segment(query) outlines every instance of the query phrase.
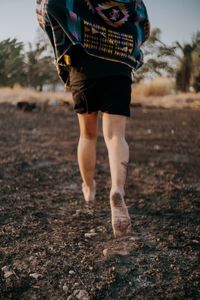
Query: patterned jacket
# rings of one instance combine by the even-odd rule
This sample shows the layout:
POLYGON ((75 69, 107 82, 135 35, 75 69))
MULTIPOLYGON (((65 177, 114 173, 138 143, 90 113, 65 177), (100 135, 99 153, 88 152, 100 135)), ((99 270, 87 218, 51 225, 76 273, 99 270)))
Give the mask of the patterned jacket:
POLYGON ((70 55, 71 46, 78 44, 82 45, 88 54, 105 59, 114 61, 125 64, 136 70, 143 64, 143 56, 141 46, 148 37, 150 27, 146 8, 142 0, 51 0, 37 0, 37 16, 39 24, 47 34, 50 40, 54 50, 58 73, 65 84, 68 77, 65 55, 70 55))

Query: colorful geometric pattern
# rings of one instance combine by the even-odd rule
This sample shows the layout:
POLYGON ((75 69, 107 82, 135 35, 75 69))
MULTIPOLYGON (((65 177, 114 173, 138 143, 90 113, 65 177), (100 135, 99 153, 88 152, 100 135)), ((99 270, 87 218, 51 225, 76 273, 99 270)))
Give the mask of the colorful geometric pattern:
POLYGON ((84 47, 88 54, 102 58, 126 64, 132 68, 137 69, 143 64, 143 55, 141 46, 149 35, 149 22, 146 8, 142 0, 52 0, 37 0, 37 13, 38 21, 41 26, 48 35, 54 49, 57 66, 60 75, 64 82, 66 78, 66 67, 64 59, 64 55, 69 53, 71 46, 78 43, 84 47))
POLYGON ((86 21, 84 21, 84 41, 83 45, 86 50, 91 50, 95 51, 99 53, 107 53, 109 56, 114 57, 118 56, 121 57, 129 57, 130 61, 135 59, 131 56, 133 49, 134 42, 133 37, 131 34, 126 34, 111 30, 99 25, 86 21))
POLYGON ((107 2, 100 4, 99 4, 94 8, 96 12, 100 15, 107 24, 116 28, 122 26, 128 19, 129 15, 126 4, 120 3, 116 3, 116 1, 107 1, 107 2))

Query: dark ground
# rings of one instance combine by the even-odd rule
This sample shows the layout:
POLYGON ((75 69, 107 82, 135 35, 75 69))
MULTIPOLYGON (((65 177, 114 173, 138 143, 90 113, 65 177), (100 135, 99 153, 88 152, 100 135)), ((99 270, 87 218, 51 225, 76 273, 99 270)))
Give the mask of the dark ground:
POLYGON ((52 300, 71 299, 162 299, 200 299, 200 272, 199 261, 200 239, 199 205, 200 191, 200 111, 190 110, 176 110, 135 108, 127 128, 127 137, 130 147, 130 164, 126 190, 127 202, 132 219, 133 229, 132 236, 117 240, 112 237, 108 196, 110 183, 107 155, 101 132, 98 141, 98 156, 96 176, 98 186, 96 205, 95 209, 85 207, 80 190, 81 181, 76 160, 76 147, 78 139, 78 130, 75 117, 70 107, 49 108, 45 111, 36 109, 32 112, 24 112, 9 104, 1 104, 0 109, 0 288, 0 299, 48 299, 52 300))

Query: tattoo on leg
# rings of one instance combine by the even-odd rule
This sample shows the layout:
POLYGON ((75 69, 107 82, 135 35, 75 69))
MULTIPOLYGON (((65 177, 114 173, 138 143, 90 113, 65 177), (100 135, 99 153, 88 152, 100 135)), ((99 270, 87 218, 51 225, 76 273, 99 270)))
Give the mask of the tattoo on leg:
POLYGON ((121 164, 124 168, 125 180, 127 179, 128 171, 128 162, 124 161, 125 162, 121 162, 121 164))

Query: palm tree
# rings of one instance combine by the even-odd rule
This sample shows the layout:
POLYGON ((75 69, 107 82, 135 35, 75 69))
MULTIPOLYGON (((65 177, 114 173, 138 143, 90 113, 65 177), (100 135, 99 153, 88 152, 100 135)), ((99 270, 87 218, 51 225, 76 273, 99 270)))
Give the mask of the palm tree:
MULTIPOLYGON (((179 64, 176 75, 176 83, 177 89, 184 92, 188 92, 190 87, 192 83, 192 80, 194 76, 194 62, 193 55, 195 51, 196 51, 199 56, 200 50, 200 32, 196 32, 198 33, 194 36, 191 44, 187 43, 182 45, 178 42, 176 42, 176 50, 180 50, 181 54, 176 54, 176 56, 179 62, 179 64)), ((197 76, 199 75, 198 73, 197 76)))
POLYGON ((182 56, 177 56, 177 57, 179 61, 179 67, 176 74, 176 85, 177 89, 182 91, 184 92, 188 92, 189 90, 191 80, 192 70, 192 54, 194 50, 194 46, 189 45, 191 44, 186 44, 182 46, 180 43, 176 42, 177 48, 181 50, 182 52, 182 56))
POLYGON ((134 82, 138 82, 143 79, 146 78, 152 79, 152 78, 160 76, 170 77, 170 78, 175 76, 175 62, 174 64, 175 57, 174 50, 175 52, 175 47, 170 47, 166 45, 161 40, 161 30, 158 28, 154 28, 151 32, 151 34, 149 38, 143 47, 145 62, 141 69, 134 75, 134 82))

